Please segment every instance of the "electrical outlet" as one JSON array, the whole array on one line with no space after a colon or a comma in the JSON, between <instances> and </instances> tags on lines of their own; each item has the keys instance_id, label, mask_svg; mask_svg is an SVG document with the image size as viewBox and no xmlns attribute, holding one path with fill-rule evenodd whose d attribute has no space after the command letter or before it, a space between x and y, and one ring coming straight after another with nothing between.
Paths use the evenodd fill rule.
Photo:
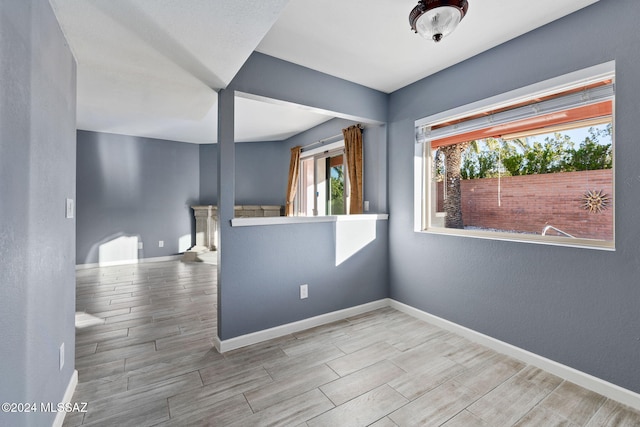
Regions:
<instances>
[{"instance_id":1,"label":"electrical outlet","mask_svg":"<svg viewBox=\"0 0 640 427\"><path fill-rule=\"evenodd\" d=\"M369 211L369 201L364 201L364 211L367 212Z\"/></svg>"},{"instance_id":2,"label":"electrical outlet","mask_svg":"<svg viewBox=\"0 0 640 427\"><path fill-rule=\"evenodd\" d=\"M65 361L65 345L63 342L60 346L59 351L59 370L62 371Z\"/></svg>"},{"instance_id":3,"label":"electrical outlet","mask_svg":"<svg viewBox=\"0 0 640 427\"><path fill-rule=\"evenodd\" d=\"M302 284L304 285L300 285L300 299L304 299L308 298L308 284Z\"/></svg>"},{"instance_id":4,"label":"electrical outlet","mask_svg":"<svg viewBox=\"0 0 640 427\"><path fill-rule=\"evenodd\" d=\"M159 242L159 247L162 248L164 247L164 242L165 241L161 240Z\"/></svg>"},{"instance_id":5,"label":"electrical outlet","mask_svg":"<svg viewBox=\"0 0 640 427\"><path fill-rule=\"evenodd\" d=\"M143 242L139 242L138 245L138 249L141 250L143 249Z\"/></svg>"}]
</instances>

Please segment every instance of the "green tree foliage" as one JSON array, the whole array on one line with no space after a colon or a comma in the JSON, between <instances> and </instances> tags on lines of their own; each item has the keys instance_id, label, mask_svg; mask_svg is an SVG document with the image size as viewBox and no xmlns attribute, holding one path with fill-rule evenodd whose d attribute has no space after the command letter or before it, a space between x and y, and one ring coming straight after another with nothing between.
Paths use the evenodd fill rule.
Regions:
<instances>
[{"instance_id":1,"label":"green tree foliage","mask_svg":"<svg viewBox=\"0 0 640 427\"><path fill-rule=\"evenodd\" d=\"M501 166L501 158L507 150L511 148L504 141L501 147L499 140L493 138L489 138L479 141L472 141L468 150L463 153L462 158L462 167L461 174L463 179L489 178L497 176L503 173Z\"/></svg>"},{"instance_id":2,"label":"green tree foliage","mask_svg":"<svg viewBox=\"0 0 640 427\"><path fill-rule=\"evenodd\" d=\"M568 136L557 133L552 137L546 137L544 143L535 141L524 153L525 161L522 170L522 175L552 173L562 171L562 166L564 161L567 144L571 144Z\"/></svg>"},{"instance_id":3,"label":"green tree foliage","mask_svg":"<svg viewBox=\"0 0 640 427\"><path fill-rule=\"evenodd\" d=\"M342 166L331 167L330 182L330 188L331 193L330 206L330 214L334 215L345 214L344 199L344 172Z\"/></svg>"},{"instance_id":4,"label":"green tree foliage","mask_svg":"<svg viewBox=\"0 0 640 427\"><path fill-rule=\"evenodd\" d=\"M612 168L612 148L611 143L601 143L602 140L610 140L612 135L612 127L610 123L606 127L591 127L588 131L588 136L576 147L569 135L558 133L544 137L544 141L535 141L528 143L523 139L508 140L502 141L490 138L482 141L474 141L462 155L461 174L462 179L473 179L500 176L512 176L561 172L606 169Z\"/></svg>"},{"instance_id":5,"label":"green tree foliage","mask_svg":"<svg viewBox=\"0 0 640 427\"><path fill-rule=\"evenodd\" d=\"M524 175L524 165L525 159L524 155L516 153L512 155L504 158L502 161L506 172L505 175L513 176Z\"/></svg>"},{"instance_id":6,"label":"green tree foliage","mask_svg":"<svg viewBox=\"0 0 640 427\"><path fill-rule=\"evenodd\" d=\"M461 172L462 178L464 179L485 178L493 176L497 173L498 158L499 153L495 151L478 151L469 150L463 154L463 160Z\"/></svg>"},{"instance_id":7,"label":"green tree foliage","mask_svg":"<svg viewBox=\"0 0 640 427\"><path fill-rule=\"evenodd\" d=\"M612 127L610 123L605 129L589 128L589 134L576 150L572 148L569 151L569 159L564 166L564 169L568 171L580 171L589 170L608 169L612 168L612 155L611 144L599 144L600 138L605 138L610 139L612 135Z\"/></svg>"}]
</instances>

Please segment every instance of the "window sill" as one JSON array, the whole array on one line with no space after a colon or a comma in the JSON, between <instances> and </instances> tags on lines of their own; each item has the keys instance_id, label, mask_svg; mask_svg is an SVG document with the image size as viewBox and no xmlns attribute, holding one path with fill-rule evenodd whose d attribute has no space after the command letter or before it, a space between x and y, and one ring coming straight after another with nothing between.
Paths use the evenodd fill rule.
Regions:
<instances>
[{"instance_id":1,"label":"window sill","mask_svg":"<svg viewBox=\"0 0 640 427\"><path fill-rule=\"evenodd\" d=\"M388 220L388 214L361 214L357 215L346 215L328 216L306 217L302 216L286 217L285 216L275 217L235 218L231 220L231 227L238 227L259 226L274 225L300 224L311 223L338 222L359 221Z\"/></svg>"},{"instance_id":2,"label":"window sill","mask_svg":"<svg viewBox=\"0 0 640 427\"><path fill-rule=\"evenodd\" d=\"M444 229L432 227L428 229L416 232L423 234L432 234L484 239L524 243L529 243L546 245L599 250L610 251L615 251L615 242L597 240L574 238L575 239L556 236L543 236L534 234L528 235L524 235L502 232L468 230L448 229Z\"/></svg>"}]
</instances>

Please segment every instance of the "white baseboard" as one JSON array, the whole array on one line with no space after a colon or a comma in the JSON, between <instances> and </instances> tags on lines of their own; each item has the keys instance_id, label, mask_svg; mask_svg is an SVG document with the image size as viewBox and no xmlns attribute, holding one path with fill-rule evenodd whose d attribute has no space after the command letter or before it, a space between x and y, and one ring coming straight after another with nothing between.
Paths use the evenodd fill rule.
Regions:
<instances>
[{"instance_id":1,"label":"white baseboard","mask_svg":"<svg viewBox=\"0 0 640 427\"><path fill-rule=\"evenodd\" d=\"M182 259L182 254L177 255L159 257L145 258L134 260L124 260L105 262L101 263L79 264L75 266L76 270L81 270L93 268L114 266L123 265L127 265L147 263L156 262L162 262L178 260Z\"/></svg>"},{"instance_id":2,"label":"white baseboard","mask_svg":"<svg viewBox=\"0 0 640 427\"><path fill-rule=\"evenodd\" d=\"M507 355L544 370L573 383L640 411L640 394L631 391L601 379L520 348L470 329L394 300L389 300L389 306L399 311L457 334L500 353Z\"/></svg>"},{"instance_id":3,"label":"white baseboard","mask_svg":"<svg viewBox=\"0 0 640 427\"><path fill-rule=\"evenodd\" d=\"M221 341L217 336L214 340L214 344L217 350L222 353L283 336L333 322L364 313L389 306L389 299L385 299L345 309L332 312L287 324Z\"/></svg>"},{"instance_id":4,"label":"white baseboard","mask_svg":"<svg viewBox=\"0 0 640 427\"><path fill-rule=\"evenodd\" d=\"M72 398L78 383L78 371L74 370L66 389L64 394L63 399L60 403L71 403ZM57 412L56 418L54 420L52 427L62 427L66 414L63 410L62 412Z\"/></svg>"},{"instance_id":5,"label":"white baseboard","mask_svg":"<svg viewBox=\"0 0 640 427\"><path fill-rule=\"evenodd\" d=\"M217 350L222 353L240 348L343 319L381 308L390 307L416 318L462 336L472 341L546 371L580 386L640 411L640 395L634 392L565 365L491 337L431 314L391 299L384 299L370 303L321 315L284 325L222 341L216 337L213 342Z\"/></svg>"}]
</instances>

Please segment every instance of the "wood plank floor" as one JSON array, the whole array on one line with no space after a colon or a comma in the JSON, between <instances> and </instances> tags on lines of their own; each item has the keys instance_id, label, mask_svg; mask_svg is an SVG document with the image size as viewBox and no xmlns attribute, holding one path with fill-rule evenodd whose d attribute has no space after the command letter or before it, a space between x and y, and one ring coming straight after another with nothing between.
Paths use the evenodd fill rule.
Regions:
<instances>
[{"instance_id":1,"label":"wood plank floor","mask_svg":"<svg viewBox=\"0 0 640 427\"><path fill-rule=\"evenodd\" d=\"M64 426L270 426L444 426L449 427L502 426L640 426L640 413L541 370L478 345L463 338L389 308L376 311L220 355L211 347L216 331L216 268L214 264L171 262L81 270L77 271L77 324L76 365L80 376L73 402L88 402L88 413L68 413Z\"/></svg>"}]
</instances>

